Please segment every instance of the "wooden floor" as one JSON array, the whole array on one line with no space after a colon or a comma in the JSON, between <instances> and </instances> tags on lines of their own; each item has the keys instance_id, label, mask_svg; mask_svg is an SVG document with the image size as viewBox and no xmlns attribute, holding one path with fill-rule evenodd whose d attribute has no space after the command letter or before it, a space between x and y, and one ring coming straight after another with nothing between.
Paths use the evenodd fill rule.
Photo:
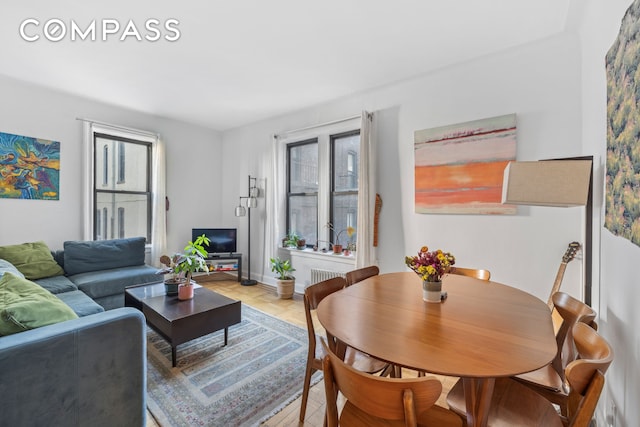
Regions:
<instances>
[{"instance_id":1,"label":"wooden floor","mask_svg":"<svg viewBox=\"0 0 640 427\"><path fill-rule=\"evenodd\" d=\"M268 285L260 284L253 286L242 286L235 279L225 280L229 275L219 273L209 276L207 281L199 280L199 284L219 293L234 299L240 300L245 304L253 307L306 329L306 325L302 295L295 294L293 299L283 300L278 298L274 288ZM298 423L301 398L298 398L269 420L262 426L275 427L286 427L290 426L309 427L323 427L325 402L323 383L320 383L311 388L304 423ZM456 378L440 377L443 384L443 392L437 404L446 407L445 397L449 389L454 385ZM147 411L147 427L154 427L159 426ZM324 331L315 318L316 332L324 335ZM403 376L407 377L415 375L412 371L403 371Z\"/></svg>"}]
</instances>

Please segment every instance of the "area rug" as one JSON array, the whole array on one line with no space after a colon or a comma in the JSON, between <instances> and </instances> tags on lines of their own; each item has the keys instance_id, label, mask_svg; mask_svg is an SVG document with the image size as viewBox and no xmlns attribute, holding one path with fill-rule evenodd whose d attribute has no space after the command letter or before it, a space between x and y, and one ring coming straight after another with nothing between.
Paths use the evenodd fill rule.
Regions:
<instances>
[{"instance_id":1,"label":"area rug","mask_svg":"<svg viewBox=\"0 0 640 427\"><path fill-rule=\"evenodd\" d=\"M161 427L184 426L256 426L276 413L301 394L306 362L308 343L306 330L242 304L242 322L229 328L228 345L224 346L224 331L219 331L178 346L177 367L171 368L171 349L167 342L152 330L148 328L148 376L147 401L149 410ZM311 382L316 384L321 378L321 373L316 372Z\"/></svg>"}]
</instances>

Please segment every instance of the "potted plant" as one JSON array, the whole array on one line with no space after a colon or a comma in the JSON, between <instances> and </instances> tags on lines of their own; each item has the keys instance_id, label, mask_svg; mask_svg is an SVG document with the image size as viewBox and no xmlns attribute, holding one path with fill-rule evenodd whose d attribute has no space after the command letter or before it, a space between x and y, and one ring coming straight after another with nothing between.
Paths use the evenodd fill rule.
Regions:
<instances>
[{"instance_id":1,"label":"potted plant","mask_svg":"<svg viewBox=\"0 0 640 427\"><path fill-rule=\"evenodd\" d=\"M197 237L195 241L189 241L182 253L177 253L170 257L163 255L159 260L167 267L159 272L172 275L165 282L165 287L169 281L169 286L173 286L177 281L177 292L179 300L185 300L193 298L193 289L192 274L199 271L205 272L209 271L205 260L208 255L204 245L209 245L210 241L204 234ZM167 294L170 295L168 287Z\"/></svg>"},{"instance_id":2,"label":"potted plant","mask_svg":"<svg viewBox=\"0 0 640 427\"><path fill-rule=\"evenodd\" d=\"M333 231L335 235L335 239L332 245L333 250L334 254L339 254L342 252L343 248L342 244L340 244L340 237L345 231L350 241L356 230L353 226L349 226L342 230L336 233L336 231L332 223L328 222L326 225L329 229Z\"/></svg>"},{"instance_id":3,"label":"potted plant","mask_svg":"<svg viewBox=\"0 0 640 427\"><path fill-rule=\"evenodd\" d=\"M292 266L289 260L282 260L280 257L270 258L271 266L271 271L277 273L276 279L277 283L277 294L282 299L292 298L294 292L295 278L290 273L296 270Z\"/></svg>"},{"instance_id":4,"label":"potted plant","mask_svg":"<svg viewBox=\"0 0 640 427\"><path fill-rule=\"evenodd\" d=\"M285 237L283 240L283 247L290 248L295 248L298 246L298 242L300 238L297 234L297 233L290 231Z\"/></svg>"}]
</instances>

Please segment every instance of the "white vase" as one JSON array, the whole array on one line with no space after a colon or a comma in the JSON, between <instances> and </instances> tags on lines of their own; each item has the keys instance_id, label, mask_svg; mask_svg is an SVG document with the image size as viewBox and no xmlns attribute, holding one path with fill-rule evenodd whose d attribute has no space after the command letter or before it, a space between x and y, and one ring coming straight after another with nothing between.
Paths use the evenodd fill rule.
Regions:
<instances>
[{"instance_id":1,"label":"white vase","mask_svg":"<svg viewBox=\"0 0 640 427\"><path fill-rule=\"evenodd\" d=\"M440 281L435 282L423 281L423 300L427 302L434 303L440 303L441 301L442 282Z\"/></svg>"}]
</instances>

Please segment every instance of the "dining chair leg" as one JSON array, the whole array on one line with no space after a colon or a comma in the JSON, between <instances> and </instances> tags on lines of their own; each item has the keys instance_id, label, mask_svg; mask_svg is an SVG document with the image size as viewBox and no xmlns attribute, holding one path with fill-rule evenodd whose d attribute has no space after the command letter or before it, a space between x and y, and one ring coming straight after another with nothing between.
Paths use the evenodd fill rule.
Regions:
<instances>
[{"instance_id":1,"label":"dining chair leg","mask_svg":"<svg viewBox=\"0 0 640 427\"><path fill-rule=\"evenodd\" d=\"M301 404L299 420L300 422L304 422L305 417L308 398L309 394L310 384L311 377L314 369L311 367L311 363L309 361L307 364L303 386L303 390Z\"/></svg>"}]
</instances>

